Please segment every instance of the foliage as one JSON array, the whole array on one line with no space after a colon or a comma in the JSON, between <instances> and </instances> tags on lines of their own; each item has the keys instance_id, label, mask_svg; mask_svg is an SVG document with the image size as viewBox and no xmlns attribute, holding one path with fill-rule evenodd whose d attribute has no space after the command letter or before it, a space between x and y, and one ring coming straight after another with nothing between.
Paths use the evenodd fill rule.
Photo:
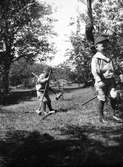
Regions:
<instances>
[{"instance_id":1,"label":"foliage","mask_svg":"<svg viewBox=\"0 0 123 167\"><path fill-rule=\"evenodd\" d=\"M119 8L123 6L123 4L118 0L105 0L101 2L97 2L94 7L93 11L94 23L95 32L95 36L100 34L104 34L108 36L111 43L111 47L108 49L110 50L109 54L112 55L112 59L114 60L116 66L115 68L117 69L119 65L118 64L119 59L123 59L122 58L123 49L120 43L121 29L119 13Z\"/></svg>"},{"instance_id":2,"label":"foliage","mask_svg":"<svg viewBox=\"0 0 123 167\"><path fill-rule=\"evenodd\" d=\"M10 62L14 60L14 58L18 57L18 58L23 56L24 57L35 56L39 53L40 55L40 50L44 52L48 51L48 43L46 39L39 40L38 37L42 36L41 37L50 32L50 26L46 23L43 25L39 19L39 17L43 17L45 19L45 23L49 19L50 21L49 21L51 24L51 20L48 17L45 18L44 16L49 14L51 13L51 9L49 6L36 4L36 2L32 0L24 1L18 0L20 1L12 0L11 2L7 0L0 4L1 10L1 14L0 12L1 17L0 19L1 23L0 27L1 31L1 38L5 44L6 52L10 50L11 55L6 55L6 53L5 53L7 61L9 59ZM1 56L1 60L3 58L2 54Z\"/></svg>"},{"instance_id":3,"label":"foliage","mask_svg":"<svg viewBox=\"0 0 123 167\"><path fill-rule=\"evenodd\" d=\"M46 65L44 64L32 63L27 61L23 58L20 59L12 64L11 66L9 75L10 83L11 86L23 85L25 87L31 87L35 86L35 82L34 82L35 80L33 75L32 77L32 72L33 72L38 75L41 73Z\"/></svg>"},{"instance_id":4,"label":"foliage","mask_svg":"<svg viewBox=\"0 0 123 167\"><path fill-rule=\"evenodd\" d=\"M12 64L11 66L9 75L10 83L11 86L23 85L25 87L31 87L35 86L35 83L36 79L32 74L32 72L36 74L36 75L40 75L40 74L47 65L43 63L41 64L28 62L23 58L20 59ZM57 86L58 82L59 82L67 80L65 82L73 80L73 76L74 74L69 67L64 64L62 64L58 66L53 68L52 69L53 72L51 76L51 81L53 81Z\"/></svg>"},{"instance_id":5,"label":"foliage","mask_svg":"<svg viewBox=\"0 0 123 167\"><path fill-rule=\"evenodd\" d=\"M8 1L10 0L5 0L0 2L0 38L3 42L5 46L5 48L1 53L0 51L0 56L1 62L0 62L2 77L2 84L4 92L5 93L9 92L8 91L9 83L9 77L8 79L10 67L13 62L18 60L23 57L28 60L33 61L36 56L47 58L46 52L47 54L53 50L53 45L50 45L48 40L47 35L52 33L51 31L53 19L47 16L51 14L51 7L45 3L39 4L34 0L17 0L19 1L15 0Z\"/></svg>"},{"instance_id":6,"label":"foliage","mask_svg":"<svg viewBox=\"0 0 123 167\"><path fill-rule=\"evenodd\" d=\"M51 30L52 28L52 22L53 20L46 17L41 18L43 19L40 18L40 20L35 20L32 22L31 22L29 26L23 28L19 33L17 37L18 37L18 40L16 42L16 51L19 56L19 58L21 57L25 57L28 61L30 57L33 61L33 58L37 57L37 56L46 60L48 57L48 53L53 52L54 49L53 44L49 43L48 38L49 35L53 33ZM18 57L17 58L18 60Z\"/></svg>"},{"instance_id":7,"label":"foliage","mask_svg":"<svg viewBox=\"0 0 123 167\"><path fill-rule=\"evenodd\" d=\"M119 5L119 0L105 0L102 2L96 2L96 4L95 4L93 9L94 25L95 31L98 33L103 33L101 32L108 34L116 33L118 34L120 29L119 24L118 26L119 16L119 12L118 12L120 5L119 7L120 3Z\"/></svg>"},{"instance_id":8,"label":"foliage","mask_svg":"<svg viewBox=\"0 0 123 167\"><path fill-rule=\"evenodd\" d=\"M95 2L92 9L92 21L94 29L93 32L94 37L95 37L101 34L104 34L108 36L111 42L111 45L109 49L109 54L112 55L112 59L114 60L115 67L118 72L118 60L122 58L122 52L123 54L122 47L120 44L120 35L121 31L120 28L120 24L118 23L119 19L119 15L118 10L122 5L123 4L118 1L105 0L103 1L95 1ZM81 33L81 32L70 35L72 36L71 37L71 42L73 46L73 49L69 52L70 58L70 60L72 60L74 65L76 66L75 71L79 82L85 82L89 80L90 80L91 75L90 68L90 64L91 58L94 52L93 48L89 47L91 46L89 41L84 38ZM85 17L87 16L80 15L80 17L78 17L80 21L84 19L86 22L87 27L88 25L88 19ZM81 2L84 3L84 1ZM87 33L85 36L86 37Z\"/></svg>"},{"instance_id":9,"label":"foliage","mask_svg":"<svg viewBox=\"0 0 123 167\"><path fill-rule=\"evenodd\" d=\"M71 81L70 80L71 69L68 67L62 64L60 65L51 69L53 69L53 71L51 79L55 82L57 83L61 80Z\"/></svg>"},{"instance_id":10,"label":"foliage","mask_svg":"<svg viewBox=\"0 0 123 167\"><path fill-rule=\"evenodd\" d=\"M24 80L25 79L30 77L31 73L31 65L25 61L26 60L22 58L20 59L19 60L19 61L14 62L11 67L9 76L11 77L9 77L10 81L10 85L15 86L20 85L18 84L23 84Z\"/></svg>"},{"instance_id":11,"label":"foliage","mask_svg":"<svg viewBox=\"0 0 123 167\"><path fill-rule=\"evenodd\" d=\"M74 48L70 57L71 60L75 60L73 62L75 66L75 70L76 76L75 80L78 82L82 83L82 82L86 83L90 78L90 60L91 56L89 46L86 40L80 36L73 35L72 37L71 35L71 42L73 46L73 48Z\"/></svg>"}]
</instances>

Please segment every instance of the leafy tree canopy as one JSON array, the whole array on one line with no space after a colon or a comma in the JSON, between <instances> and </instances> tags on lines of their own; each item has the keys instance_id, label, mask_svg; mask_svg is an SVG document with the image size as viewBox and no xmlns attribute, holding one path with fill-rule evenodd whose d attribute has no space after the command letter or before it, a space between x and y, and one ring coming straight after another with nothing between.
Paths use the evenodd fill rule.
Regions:
<instances>
[{"instance_id":1,"label":"leafy tree canopy","mask_svg":"<svg viewBox=\"0 0 123 167\"><path fill-rule=\"evenodd\" d=\"M108 36L111 42L111 47L109 48L110 52L110 53L116 64L117 60L121 58L123 53L122 48L120 44L120 36L121 31L119 21L119 13L118 11L121 6L122 8L122 3L118 0L111 0L97 1L95 0L93 6L93 8L88 8L91 9L92 9L92 15L90 18L91 23L94 24L91 27L93 26L93 36L95 37L101 34L104 34ZM81 82L85 81L85 82L90 79L91 73L90 68L90 64L91 58L93 54L92 49L89 44L85 37L82 36L81 32L77 33L71 35L71 42L73 46L73 49L69 52L70 56L70 60L72 60L76 67L75 70L77 74L77 76L80 81ZM88 19L85 14L85 16L80 14L79 18L80 22L84 20L85 21L87 26L89 25L88 23ZM87 7L89 7L90 4L91 6L92 1L86 1L89 2ZM81 2L87 4L85 1L81 0ZM91 12L87 14L91 14Z\"/></svg>"},{"instance_id":2,"label":"leafy tree canopy","mask_svg":"<svg viewBox=\"0 0 123 167\"><path fill-rule=\"evenodd\" d=\"M1 61L0 61L2 80L1 78L1 83L3 87L3 92L7 92L9 85L9 73L10 67L13 62L18 60L23 57L27 60L34 61L35 57L39 56L45 58L47 58L47 54L45 54L53 51L53 45L50 45L49 41L48 40L48 35L54 33L51 31L52 27L53 19L48 16L52 13L51 6L45 3L40 4L36 2L38 1L32 0L4 0L0 2L0 39L3 43L4 44L4 48L0 53L0 57Z\"/></svg>"},{"instance_id":3,"label":"leafy tree canopy","mask_svg":"<svg viewBox=\"0 0 123 167\"><path fill-rule=\"evenodd\" d=\"M5 0L0 3L1 12L0 15L0 27L1 33L0 37L3 41L5 44L6 52L3 54L6 55L7 60L11 62L12 61L17 60L21 57L30 58L30 59L40 54L40 55L44 55L45 54L42 54L47 52L52 51L53 47L49 44L46 34L52 33L51 32L51 24L53 20L48 17L49 14L51 14L51 7L45 4L39 5L36 1L32 0L25 1L19 0L20 1L14 0L10 0L12 1ZM7 51L10 51L10 55L6 54ZM1 58L5 57L4 55L3 57L1 53Z\"/></svg>"}]
</instances>

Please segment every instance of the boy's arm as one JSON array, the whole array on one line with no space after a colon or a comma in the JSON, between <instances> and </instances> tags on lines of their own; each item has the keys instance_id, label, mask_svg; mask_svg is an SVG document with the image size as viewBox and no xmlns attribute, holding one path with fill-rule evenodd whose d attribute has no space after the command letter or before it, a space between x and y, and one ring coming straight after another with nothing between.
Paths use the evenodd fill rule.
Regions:
<instances>
[{"instance_id":1,"label":"boy's arm","mask_svg":"<svg viewBox=\"0 0 123 167\"><path fill-rule=\"evenodd\" d=\"M41 75L40 75L37 81L39 83L46 83L49 79L49 77L45 78L43 74Z\"/></svg>"},{"instance_id":2,"label":"boy's arm","mask_svg":"<svg viewBox=\"0 0 123 167\"><path fill-rule=\"evenodd\" d=\"M40 83L44 83L48 81L49 80L48 76L47 78L44 78L43 74L42 76L39 76L32 72L33 76L35 76L37 78L37 82Z\"/></svg>"},{"instance_id":3,"label":"boy's arm","mask_svg":"<svg viewBox=\"0 0 123 167\"><path fill-rule=\"evenodd\" d=\"M93 59L92 57L91 67L91 71L95 80L95 82L100 82L101 80L101 76L100 78L99 73L100 69L99 71L98 59L94 57Z\"/></svg>"},{"instance_id":4,"label":"boy's arm","mask_svg":"<svg viewBox=\"0 0 123 167\"><path fill-rule=\"evenodd\" d=\"M44 83L48 81L50 79L48 78L43 78L45 79L41 79L40 82L40 83Z\"/></svg>"},{"instance_id":5,"label":"boy's arm","mask_svg":"<svg viewBox=\"0 0 123 167\"><path fill-rule=\"evenodd\" d=\"M93 58L92 61L91 65L92 71L93 77L94 75L95 82L95 86L102 87L106 86L105 85L104 82L103 82L101 77L100 76L100 71L99 62L97 58Z\"/></svg>"},{"instance_id":6,"label":"boy's arm","mask_svg":"<svg viewBox=\"0 0 123 167\"><path fill-rule=\"evenodd\" d=\"M108 62L110 61L110 59L102 54L103 53L97 52L95 56L95 58L99 59L97 58L102 59Z\"/></svg>"}]
</instances>

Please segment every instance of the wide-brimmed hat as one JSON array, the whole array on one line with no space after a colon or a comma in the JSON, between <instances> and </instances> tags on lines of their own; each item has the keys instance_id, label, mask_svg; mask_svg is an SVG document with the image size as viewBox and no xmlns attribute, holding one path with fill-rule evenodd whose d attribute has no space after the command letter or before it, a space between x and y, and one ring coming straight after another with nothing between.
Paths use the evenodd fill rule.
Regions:
<instances>
[{"instance_id":1,"label":"wide-brimmed hat","mask_svg":"<svg viewBox=\"0 0 123 167\"><path fill-rule=\"evenodd\" d=\"M109 41L107 37L103 36L98 36L95 40L95 45L99 44L97 43L102 43L106 41L108 42Z\"/></svg>"}]
</instances>

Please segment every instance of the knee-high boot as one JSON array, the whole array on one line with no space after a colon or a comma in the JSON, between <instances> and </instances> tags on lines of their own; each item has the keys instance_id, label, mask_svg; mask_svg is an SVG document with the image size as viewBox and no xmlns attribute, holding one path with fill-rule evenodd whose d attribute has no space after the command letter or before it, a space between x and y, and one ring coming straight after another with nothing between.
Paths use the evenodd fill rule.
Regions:
<instances>
[{"instance_id":1,"label":"knee-high boot","mask_svg":"<svg viewBox=\"0 0 123 167\"><path fill-rule=\"evenodd\" d=\"M115 113L116 111L116 99L112 99L111 97L110 102L111 106L113 110L113 115L117 114Z\"/></svg>"},{"instance_id":2,"label":"knee-high boot","mask_svg":"<svg viewBox=\"0 0 123 167\"><path fill-rule=\"evenodd\" d=\"M116 99L112 99L112 97L110 100L111 106L113 110L113 119L117 121L122 121L122 119L118 116L116 115L116 111L117 105L116 107L117 102Z\"/></svg>"},{"instance_id":3,"label":"knee-high boot","mask_svg":"<svg viewBox=\"0 0 123 167\"><path fill-rule=\"evenodd\" d=\"M103 111L104 107L104 103L106 102L99 100L98 106L99 118L99 119L102 123L104 119L104 113Z\"/></svg>"}]
</instances>

